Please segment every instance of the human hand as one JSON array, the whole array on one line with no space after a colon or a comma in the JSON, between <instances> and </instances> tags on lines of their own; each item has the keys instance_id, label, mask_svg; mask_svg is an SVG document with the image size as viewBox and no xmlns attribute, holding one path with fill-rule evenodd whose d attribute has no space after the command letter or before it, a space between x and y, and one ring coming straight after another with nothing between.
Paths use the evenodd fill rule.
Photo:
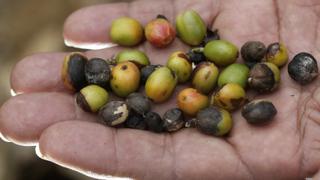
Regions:
<instances>
[{"instance_id":1,"label":"human hand","mask_svg":"<svg viewBox=\"0 0 320 180\"><path fill-rule=\"evenodd\" d=\"M0 109L0 131L6 139L21 145L38 145L42 158L85 173L91 172L99 174L125 176L141 179L281 179L301 179L315 174L320 167L320 95L319 82L314 81L311 85L301 87L290 79L284 66L281 76L282 80L279 89L270 95L259 96L256 98L265 98L273 102L279 112L271 124L261 127L249 126L238 110L233 114L234 126L230 134L225 139L204 135L193 129L184 129L172 134L157 134L140 130L110 128L97 123L96 117L79 109L75 104L73 95L64 88L60 78L60 74L64 53L44 53L28 57L19 62L11 73L11 87L17 92L23 94L10 98ZM109 42L108 29L112 19L127 15L136 18L144 24L159 14L164 14L172 23L178 12L187 9L193 9L198 11L209 27L217 28L222 38L231 41L239 47L248 40L259 40L267 44L280 41L287 46L291 58L297 53L303 51L311 53L320 60L319 15L319 4L317 0L300 1L296 0L269 1L247 0L240 1L234 0L197 0L199 1L183 0L164 1L136 1L130 4L122 3L93 6L78 11L67 19L64 31L64 38L68 43L78 47ZM150 57L152 63L164 63L170 53L176 50L188 50L177 38L172 45L165 49L157 49L146 43L140 46ZM87 52L86 56L93 57L109 58L122 48L116 47L107 49ZM175 106L175 99L173 96L170 101L155 107L159 111ZM313 178L320 178L320 173Z\"/></svg>"}]
</instances>

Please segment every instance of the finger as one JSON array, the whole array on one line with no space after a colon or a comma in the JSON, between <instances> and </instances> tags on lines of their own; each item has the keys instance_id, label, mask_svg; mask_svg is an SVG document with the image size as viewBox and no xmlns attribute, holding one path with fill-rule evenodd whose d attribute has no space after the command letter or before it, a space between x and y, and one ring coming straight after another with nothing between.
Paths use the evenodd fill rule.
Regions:
<instances>
[{"instance_id":1,"label":"finger","mask_svg":"<svg viewBox=\"0 0 320 180\"><path fill-rule=\"evenodd\" d=\"M110 38L108 34L111 23L115 19L124 16L129 16L135 18L144 25L159 14L163 14L173 23L176 15L180 12L187 9L193 9L200 13L205 22L209 25L218 11L218 5L217 1L207 0L194 1L190 0L174 0L154 1L156 0L149 1L143 0L145 1L136 1L129 3L119 3L87 7L79 10L74 13L66 20L64 28L64 38L67 44L71 46L78 47L89 46L93 47L96 45L103 47L106 43L110 42Z\"/></svg>"},{"instance_id":2,"label":"finger","mask_svg":"<svg viewBox=\"0 0 320 180\"><path fill-rule=\"evenodd\" d=\"M96 115L94 114L84 112L76 103L72 94L52 92L42 92L40 93L33 93L23 94L13 97L3 104L0 110L0 131L2 136L6 139L15 143L25 145L32 145L37 143L39 137L43 130L51 125L61 121L79 119L87 121L96 121L97 119ZM176 96L183 86L179 86L169 100L161 104L154 104L152 107L153 111L157 112L162 116L168 109L176 107ZM120 99L111 94L110 93L109 101Z\"/></svg>"},{"instance_id":3,"label":"finger","mask_svg":"<svg viewBox=\"0 0 320 180\"><path fill-rule=\"evenodd\" d=\"M93 121L95 119L93 117L77 108L74 103L74 99L71 95L60 93L32 93L30 94L24 94L13 97L3 104L0 110L0 130L2 135L7 139L13 142L24 145L33 145L37 142L40 135L44 129L53 124L57 122L76 119L77 116L80 119Z\"/></svg>"},{"instance_id":4,"label":"finger","mask_svg":"<svg viewBox=\"0 0 320 180\"><path fill-rule=\"evenodd\" d=\"M46 54L36 55L28 57L17 64L13 71L11 78L12 89L19 93L24 92L55 91L66 91L61 80L60 73L64 54L60 53L52 54ZM82 9L70 16L66 22L65 29L65 36L69 38L68 34L70 34L70 40L74 37L92 39L92 36L98 36L98 39L107 34L99 28L105 23L98 23L101 21L110 22L104 19L108 19L110 15L116 14L126 7L123 2L119 4L100 5ZM201 2L187 1L188 2L175 1L175 11L179 12L183 10L192 8L198 11L208 24L218 12L218 4L208 0L202 0ZM172 2L162 1L138 1L129 6L132 8L132 15L140 15L141 20L147 21L147 17L154 17L161 12L155 10L160 7L165 7ZM176 40L169 48L161 49L157 49L146 43L143 47L143 44L140 48L147 52L148 56L151 52L151 61L160 64L164 64L169 54L175 50L183 50L187 48L180 41ZM118 48L113 48L96 52L90 52L87 54L94 56L110 58L110 54L115 54ZM147 5L149 11L144 11L141 16L139 7L143 5ZM159 2L164 3L164 6L157 6ZM162 10L166 15L165 11L169 8L163 8ZM75 27L79 24L79 20L81 23L80 27ZM95 30L102 32L93 32ZM212 6L214 10L210 10ZM66 32L70 29L70 33Z\"/></svg>"},{"instance_id":5,"label":"finger","mask_svg":"<svg viewBox=\"0 0 320 180\"><path fill-rule=\"evenodd\" d=\"M44 92L71 92L63 86L63 82L61 76L61 72L64 58L68 53L43 53L41 54L36 54L25 58L17 63L13 69L11 75L11 88L17 93ZM149 45L144 46L136 47L146 53L150 60L151 64L165 64L170 54L176 51L187 51L188 47L181 42L176 40L167 48L157 50ZM109 59L115 55L120 51L124 49L123 47L114 47L101 50L84 52L90 58L97 57L105 59Z\"/></svg>"},{"instance_id":6,"label":"finger","mask_svg":"<svg viewBox=\"0 0 320 180\"><path fill-rule=\"evenodd\" d=\"M222 38L229 40L236 44L240 48L246 41L251 40L258 40L262 41L267 44L278 41L279 40L278 27L278 22L276 10L274 8L274 1L270 0L261 2L253 0L240 1L234 0L225 0L221 2L219 14L213 23L213 27L219 29L219 32Z\"/></svg>"},{"instance_id":7,"label":"finger","mask_svg":"<svg viewBox=\"0 0 320 180\"><path fill-rule=\"evenodd\" d=\"M320 41L319 37L317 35L320 30L318 27L319 18L318 13L314 5L306 5L312 2L316 3L316 1L278 1L279 13L281 30L280 28L281 38L287 45L292 54L295 54L303 51L310 52L316 50L316 46ZM313 31L312 33L309 31Z\"/></svg>"},{"instance_id":8,"label":"finger","mask_svg":"<svg viewBox=\"0 0 320 180\"><path fill-rule=\"evenodd\" d=\"M105 127L99 124L79 121L71 122L66 121L49 127L41 136L39 143L40 157L54 162L63 166L68 167L83 173L89 172L91 173L86 175L106 175L125 176L140 179L197 179L200 177L203 179L209 179L213 177L216 179L243 179L251 179L250 175L235 154L233 150L224 140L203 135L191 129L181 131L173 135L163 134L158 134L136 130L121 129L117 130Z\"/></svg>"},{"instance_id":9,"label":"finger","mask_svg":"<svg viewBox=\"0 0 320 180\"><path fill-rule=\"evenodd\" d=\"M319 171L311 178L306 178L306 180L319 179L320 179L320 171Z\"/></svg>"},{"instance_id":10,"label":"finger","mask_svg":"<svg viewBox=\"0 0 320 180\"><path fill-rule=\"evenodd\" d=\"M42 92L55 91L64 92L68 91L64 86L61 76L61 72L64 58L68 53L42 53L40 54L35 54L27 57L18 62L13 69L11 75L11 88L17 93ZM121 48L111 48L103 51L103 53L98 53L99 57L106 59L111 57L114 53L118 52ZM95 54L89 53L88 56L91 57L95 57Z\"/></svg>"},{"instance_id":11,"label":"finger","mask_svg":"<svg viewBox=\"0 0 320 180\"><path fill-rule=\"evenodd\" d=\"M45 93L34 93L35 92L54 92L59 91L64 92L68 92L64 87L60 75L60 73L65 53L53 53L55 54L46 53L42 54L34 55L23 60L16 65L12 73L11 81L12 87L15 91L32 93L35 95L28 95L18 96L11 99L2 107L2 117L0 120L4 124L1 131L5 137L17 143L23 144L34 143L38 140L38 136L42 131L45 128L58 121L66 120L63 112L61 117L56 117L48 118L43 121L42 118L47 114L46 111L37 111L36 108L28 110L33 116L38 117L33 119L31 118L28 119L29 126L22 126L23 130L19 129L21 126L15 127L15 123L21 124L25 119L20 116L7 116L7 114L15 115L16 113L25 114L24 112L16 111L15 107L18 103L20 99L24 99L24 97L32 97L22 101L24 106L28 106L29 107L27 103L32 101L35 105L35 107L47 108L47 99L45 99L45 95L41 96L40 100L37 98L32 99L33 97L37 97L38 94L47 94ZM115 47L114 48L96 51L90 51L85 54L90 58L93 57L100 57L106 59L110 58L110 57L123 48ZM179 86L175 92L174 96L166 102L159 105L154 105L153 110L159 112L161 115L167 110L176 106L176 101L175 96L183 86ZM171 51L162 50L160 54L156 53L151 53L151 63L159 64L155 61L160 61L165 62ZM55 99L56 104L60 103L69 106L72 100L70 92L69 105L63 101L59 101L60 98ZM176 49L182 50L180 48L181 43L176 42L171 46L173 47L172 52ZM37 126L41 126L38 128L32 128L31 125L33 122ZM76 105L72 104L71 109ZM51 110L55 112L55 108ZM45 110L50 111L50 108ZM27 74L26 77L22 75ZM70 115L73 113L66 113ZM39 120L41 123L37 124Z\"/></svg>"},{"instance_id":12,"label":"finger","mask_svg":"<svg viewBox=\"0 0 320 180\"><path fill-rule=\"evenodd\" d=\"M63 59L66 54L64 53L43 53L41 54L36 54L25 58L17 63L13 69L11 73L11 88L18 94L26 92L53 91L64 91L65 89L61 80L61 70Z\"/></svg>"}]
</instances>

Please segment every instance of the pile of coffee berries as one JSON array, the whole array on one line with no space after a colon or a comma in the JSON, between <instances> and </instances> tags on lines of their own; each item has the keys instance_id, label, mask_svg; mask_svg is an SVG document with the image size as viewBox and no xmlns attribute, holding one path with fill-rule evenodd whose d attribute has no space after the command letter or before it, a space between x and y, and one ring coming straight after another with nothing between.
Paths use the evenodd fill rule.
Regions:
<instances>
[{"instance_id":1,"label":"pile of coffee berries","mask_svg":"<svg viewBox=\"0 0 320 180\"><path fill-rule=\"evenodd\" d=\"M65 87L76 93L76 103L85 111L98 114L107 126L119 128L129 128L152 131L157 133L164 132L174 132L186 127L194 127L206 134L217 136L222 136L228 134L232 128L233 123L231 113L242 107L241 114L251 125L259 125L271 122L277 113L276 107L270 101L262 99L254 100L249 100L246 94L250 89L259 93L270 93L275 92L281 82L280 69L287 64L289 57L284 43L275 42L267 46L259 41L249 41L243 44L240 51L236 45L226 40L221 40L217 30L209 30L200 16L193 10L183 12L177 16L175 28L164 15L159 15L144 27L135 19L128 17L122 17L113 21L110 31L110 36L112 41L122 46L135 46L145 39L152 45L158 48L168 47L174 40L177 35L184 44L192 46L187 52L179 51L172 52L165 65L150 64L149 57L143 51L131 49L124 50L107 60L96 58L88 59L83 53L71 53L65 57L62 69L62 77ZM302 85L312 82L318 75L318 69L317 62L311 54L303 52L296 55L288 65L288 73L291 78ZM162 103L171 98L176 88L180 83L187 87L177 93L176 108L168 109L162 116L153 110L152 105ZM108 101L110 94L117 96L117 100ZM236 62L239 57L240 53L244 63Z\"/></svg>"}]
</instances>

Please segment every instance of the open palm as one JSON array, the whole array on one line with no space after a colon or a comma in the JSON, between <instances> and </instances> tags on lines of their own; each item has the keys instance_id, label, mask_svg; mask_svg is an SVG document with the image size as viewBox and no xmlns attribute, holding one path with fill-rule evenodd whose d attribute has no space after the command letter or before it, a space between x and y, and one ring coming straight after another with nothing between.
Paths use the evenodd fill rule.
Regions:
<instances>
[{"instance_id":1,"label":"open palm","mask_svg":"<svg viewBox=\"0 0 320 180\"><path fill-rule=\"evenodd\" d=\"M285 66L282 71L280 88L273 94L256 97L270 99L279 111L273 122L266 126L256 127L248 125L238 111L233 114L234 126L230 134L225 139L204 135L193 129L186 129L170 134L157 134L139 130L110 128L98 123L96 116L84 112L75 105L73 95L64 88L60 78L60 71L65 53L47 53L34 55L24 59L17 64L12 73L11 80L12 87L15 91L23 94L11 98L0 109L0 131L7 140L23 145L33 145L38 144L43 158L82 172L133 177L139 179L297 179L315 175L320 167L320 91L317 80L310 85L302 87L298 85L289 78ZM121 16L132 16L144 24L161 13L173 22L176 14L186 9L194 9L199 13L210 27L218 28L221 37L234 43L239 47L248 40L259 40L267 44L281 40L288 48L291 58L297 53L303 51L311 53L320 60L320 27L320 2L316 0L268 0L264 1L254 0L167 0L157 1L136 1L130 4L121 3L89 7L78 11L69 17L65 25L64 37L68 43L77 46L99 45L109 41L107 34L111 20ZM140 46L150 57L153 64L165 62L169 54L176 50L185 50L189 48L177 40L167 49L157 49L146 43ZM89 57L109 58L122 48L116 47L102 50L86 52ZM153 108L160 112L176 105L173 96L170 101Z\"/></svg>"}]
</instances>

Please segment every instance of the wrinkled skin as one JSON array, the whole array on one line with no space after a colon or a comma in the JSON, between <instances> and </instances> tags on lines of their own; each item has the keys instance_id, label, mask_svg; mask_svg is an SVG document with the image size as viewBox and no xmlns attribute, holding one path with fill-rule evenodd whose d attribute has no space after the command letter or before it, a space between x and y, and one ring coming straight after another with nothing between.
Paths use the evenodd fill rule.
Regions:
<instances>
[{"instance_id":1,"label":"wrinkled skin","mask_svg":"<svg viewBox=\"0 0 320 180\"><path fill-rule=\"evenodd\" d=\"M318 79L311 84L303 87L292 81L287 74L286 66L282 71L282 83L275 93L258 97L271 100L277 108L278 113L273 122L265 126L254 127L247 124L238 111L233 114L234 126L228 137L220 138L204 135L193 129L187 129L171 134L158 134L136 130L107 128L99 123L94 115L86 114L75 106L72 94L63 87L60 77L60 70L65 53L47 53L33 55L20 61L12 71L11 82L14 91L24 94L10 98L0 109L0 131L6 139L21 145L38 144L43 158L74 169L104 174L134 177L140 179L269 179L302 179L308 176L320 180L320 173L316 174L320 166L320 91ZM213 1L205 0L172 0L170 1L136 1L130 4L124 3L94 6L77 11L67 19L64 30L64 38L74 46L82 46L94 43L109 42L107 32L112 19L125 15L130 15L145 24L159 14L165 14L172 23L177 13L190 8L199 12L209 26L218 28L222 38L233 42L239 47L248 40L259 40L267 44L278 41L286 43L291 59L297 52L306 51L311 53L320 60L320 29L318 25L320 18L320 1L316 0L264 0L217 0ZM146 43L139 47L146 51L153 63L164 63L171 52L178 50L188 50L177 38L167 49L157 49ZM122 48L115 48L86 52L89 57L108 58ZM174 105L175 101L172 97L172 101L156 106L157 111L162 111Z\"/></svg>"}]
</instances>

